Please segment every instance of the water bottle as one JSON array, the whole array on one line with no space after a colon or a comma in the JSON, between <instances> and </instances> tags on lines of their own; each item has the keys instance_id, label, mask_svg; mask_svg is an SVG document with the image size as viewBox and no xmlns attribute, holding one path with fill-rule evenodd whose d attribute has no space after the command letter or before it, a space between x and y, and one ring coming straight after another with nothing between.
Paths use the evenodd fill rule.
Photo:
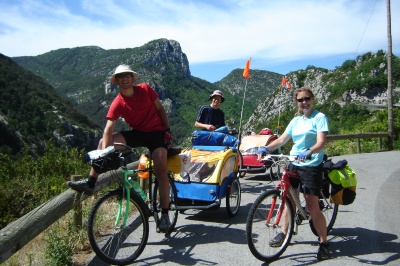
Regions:
<instances>
[{"instance_id":1,"label":"water bottle","mask_svg":"<svg viewBox=\"0 0 400 266\"><path fill-rule=\"evenodd\" d=\"M148 166L149 160L146 156L145 154L142 154L139 160L138 168L139 170L146 169ZM149 172L139 172L138 175L141 178L148 178L149 176Z\"/></svg>"},{"instance_id":2,"label":"water bottle","mask_svg":"<svg viewBox=\"0 0 400 266\"><path fill-rule=\"evenodd\" d=\"M147 196L146 192L142 189L140 185L137 181L138 180L135 180L131 178L128 179L132 182L130 182L132 185L136 193L144 200L146 200Z\"/></svg>"}]
</instances>

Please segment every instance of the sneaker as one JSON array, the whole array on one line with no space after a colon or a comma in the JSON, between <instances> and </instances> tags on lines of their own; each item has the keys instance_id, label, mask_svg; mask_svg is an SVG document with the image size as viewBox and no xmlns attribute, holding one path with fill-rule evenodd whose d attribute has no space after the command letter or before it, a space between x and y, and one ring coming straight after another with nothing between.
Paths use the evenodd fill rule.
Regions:
<instances>
[{"instance_id":1,"label":"sneaker","mask_svg":"<svg viewBox=\"0 0 400 266\"><path fill-rule=\"evenodd\" d=\"M159 222L158 227L158 231L163 233L167 233L169 229L171 224L169 218L168 214L162 214L160 219Z\"/></svg>"},{"instance_id":2,"label":"sneaker","mask_svg":"<svg viewBox=\"0 0 400 266\"><path fill-rule=\"evenodd\" d=\"M90 196L94 194L94 186L93 188L89 186L88 180L80 180L82 181L73 182L71 181L67 182L67 185L71 188L79 192L83 192L87 195Z\"/></svg>"},{"instance_id":3,"label":"sneaker","mask_svg":"<svg viewBox=\"0 0 400 266\"><path fill-rule=\"evenodd\" d=\"M330 247L329 243L320 243L319 245L319 249L317 255L317 259L319 260L323 260L330 259Z\"/></svg>"},{"instance_id":4,"label":"sneaker","mask_svg":"<svg viewBox=\"0 0 400 266\"><path fill-rule=\"evenodd\" d=\"M286 237L287 236L283 233L281 232L277 234L269 243L270 246L273 247L278 247L282 246L283 243Z\"/></svg>"}]
</instances>

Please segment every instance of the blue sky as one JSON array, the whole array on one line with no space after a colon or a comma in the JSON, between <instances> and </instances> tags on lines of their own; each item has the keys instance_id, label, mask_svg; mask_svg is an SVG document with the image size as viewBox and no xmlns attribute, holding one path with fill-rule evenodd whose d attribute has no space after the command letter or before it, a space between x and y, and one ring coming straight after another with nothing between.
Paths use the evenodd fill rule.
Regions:
<instances>
[{"instance_id":1,"label":"blue sky","mask_svg":"<svg viewBox=\"0 0 400 266\"><path fill-rule=\"evenodd\" d=\"M188 58L192 75L213 82L220 80L236 68L244 68L246 61L251 57L251 69L267 70L282 74L305 68L309 65L331 69L341 65L346 59L354 59L360 54L388 49L387 38L387 9L386 0L260 0L127 0L123 1L111 0L0 0L0 53L10 57L39 55L56 49L95 45L105 49L114 49L139 47L152 40L162 38L177 40ZM392 49L395 55L400 56L400 0L391 0Z\"/></svg>"}]
</instances>

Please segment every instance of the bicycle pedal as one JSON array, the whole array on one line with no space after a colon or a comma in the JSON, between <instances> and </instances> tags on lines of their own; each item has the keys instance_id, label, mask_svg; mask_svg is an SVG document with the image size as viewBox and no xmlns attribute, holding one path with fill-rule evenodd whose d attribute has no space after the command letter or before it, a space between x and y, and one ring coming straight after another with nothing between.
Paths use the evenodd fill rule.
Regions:
<instances>
[{"instance_id":1,"label":"bicycle pedal","mask_svg":"<svg viewBox=\"0 0 400 266\"><path fill-rule=\"evenodd\" d=\"M296 224L298 225L302 224L303 219L302 218L299 212L297 212L295 219Z\"/></svg>"}]
</instances>

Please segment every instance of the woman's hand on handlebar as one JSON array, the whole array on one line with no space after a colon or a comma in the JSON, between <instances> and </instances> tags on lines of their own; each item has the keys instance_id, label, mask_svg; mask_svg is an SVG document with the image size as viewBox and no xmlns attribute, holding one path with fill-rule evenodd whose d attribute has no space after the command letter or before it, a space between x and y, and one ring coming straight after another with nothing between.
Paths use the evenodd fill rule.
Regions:
<instances>
[{"instance_id":1,"label":"woman's hand on handlebar","mask_svg":"<svg viewBox=\"0 0 400 266\"><path fill-rule=\"evenodd\" d=\"M300 162L304 162L306 160L311 158L312 152L310 149L307 149L307 150L299 154L298 159Z\"/></svg>"}]
</instances>

